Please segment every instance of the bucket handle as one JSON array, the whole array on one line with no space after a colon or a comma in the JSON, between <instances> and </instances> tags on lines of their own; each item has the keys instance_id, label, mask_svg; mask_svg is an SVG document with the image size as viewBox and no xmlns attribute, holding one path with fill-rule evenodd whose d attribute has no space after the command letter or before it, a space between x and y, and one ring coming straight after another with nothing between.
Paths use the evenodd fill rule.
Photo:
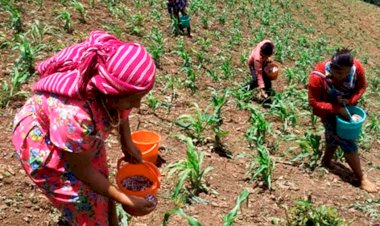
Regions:
<instances>
[{"instance_id":1,"label":"bucket handle","mask_svg":"<svg viewBox=\"0 0 380 226\"><path fill-rule=\"evenodd\" d=\"M145 153L150 152L157 147L158 144L156 144L158 143L154 144L151 148L146 151L143 152Z\"/></svg>"},{"instance_id":2,"label":"bucket handle","mask_svg":"<svg viewBox=\"0 0 380 226\"><path fill-rule=\"evenodd\" d=\"M158 178L160 177L160 175L156 175L158 174L148 166L146 165L148 164L143 164L150 172ZM117 163L117 170L121 169L120 168L121 163L124 159L123 157L119 159ZM160 187L161 183L160 184L160 180L157 180L158 184L158 187ZM146 163L147 162L143 160L142 163ZM151 164L153 164L152 162Z\"/></svg>"}]
</instances>

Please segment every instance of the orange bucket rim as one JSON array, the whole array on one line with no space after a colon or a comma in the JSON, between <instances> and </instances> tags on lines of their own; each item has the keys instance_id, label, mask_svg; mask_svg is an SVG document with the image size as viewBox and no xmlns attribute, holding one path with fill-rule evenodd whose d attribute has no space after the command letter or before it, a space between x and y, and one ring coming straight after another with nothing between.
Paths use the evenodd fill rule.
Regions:
<instances>
[{"instance_id":1,"label":"orange bucket rim","mask_svg":"<svg viewBox=\"0 0 380 226\"><path fill-rule=\"evenodd\" d=\"M151 194L156 195L157 191L160 186L160 174L159 170L153 163L146 161L142 162L144 163L139 163L140 165L144 165L148 170L150 177L147 177L147 175L137 173L133 176L142 176L146 177L153 182L152 186L142 191L132 191L127 189L122 186L121 181L127 177L133 175L129 175L123 176L123 171L119 170L121 169L120 164L123 159L124 158L122 158L118 160L118 161L116 177L116 182L120 190L127 195L144 196ZM137 164L126 163L123 167L136 165ZM152 178L157 178L155 179L150 179Z\"/></svg>"},{"instance_id":2,"label":"orange bucket rim","mask_svg":"<svg viewBox=\"0 0 380 226\"><path fill-rule=\"evenodd\" d=\"M150 145L148 144L156 143L160 143L161 139L161 135L158 133L154 131L148 130L139 130L131 132L131 136L135 135L134 134L142 132L146 132L151 133L157 136L158 138L156 142L151 142L135 141L132 136L132 140L132 141L137 144Z\"/></svg>"}]
</instances>

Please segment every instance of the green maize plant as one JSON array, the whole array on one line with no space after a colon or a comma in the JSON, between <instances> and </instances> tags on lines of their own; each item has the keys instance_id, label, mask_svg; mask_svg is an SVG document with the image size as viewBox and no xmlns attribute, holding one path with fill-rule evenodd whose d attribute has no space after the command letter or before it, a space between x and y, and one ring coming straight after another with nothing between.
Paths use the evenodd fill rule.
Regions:
<instances>
[{"instance_id":1,"label":"green maize plant","mask_svg":"<svg viewBox=\"0 0 380 226\"><path fill-rule=\"evenodd\" d=\"M185 80L184 81L184 85L185 87L190 89L192 96L195 93L198 88L196 84L196 77L197 77L195 73L191 67L185 67L181 69L181 72L186 72L187 76Z\"/></svg>"},{"instance_id":2,"label":"green maize plant","mask_svg":"<svg viewBox=\"0 0 380 226\"><path fill-rule=\"evenodd\" d=\"M226 226L232 226L237 215L239 210L240 210L242 204L248 199L249 195L249 191L245 188L241 193L236 200L236 204L234 208L227 214L223 217L224 221L223 225Z\"/></svg>"},{"instance_id":3,"label":"green maize plant","mask_svg":"<svg viewBox=\"0 0 380 226\"><path fill-rule=\"evenodd\" d=\"M285 101L284 97L283 99L281 95L282 94L277 93L274 98L273 104L271 106L271 112L279 117L283 123L282 131L287 132L288 130L288 126L291 125L292 127L296 126L297 122L297 112L296 108L292 102Z\"/></svg>"},{"instance_id":4,"label":"green maize plant","mask_svg":"<svg viewBox=\"0 0 380 226\"><path fill-rule=\"evenodd\" d=\"M71 22L71 15L68 11L64 10L59 13L59 15L55 18L61 20L64 24L64 29L65 29L67 33L72 33L73 29L72 31Z\"/></svg>"},{"instance_id":5,"label":"green maize plant","mask_svg":"<svg viewBox=\"0 0 380 226\"><path fill-rule=\"evenodd\" d=\"M234 71L233 69L232 62L231 58L229 58L225 59L222 63L221 68L223 72L224 76L223 79L227 80L232 76L234 75Z\"/></svg>"},{"instance_id":6,"label":"green maize plant","mask_svg":"<svg viewBox=\"0 0 380 226\"><path fill-rule=\"evenodd\" d=\"M160 105L161 104L159 100L154 96L153 92L149 92L146 96L147 102L148 102L148 106L153 110L154 113L155 111Z\"/></svg>"},{"instance_id":7,"label":"green maize plant","mask_svg":"<svg viewBox=\"0 0 380 226\"><path fill-rule=\"evenodd\" d=\"M142 4L141 0L134 0L134 4L137 9L141 9L142 8Z\"/></svg>"},{"instance_id":8,"label":"green maize plant","mask_svg":"<svg viewBox=\"0 0 380 226\"><path fill-rule=\"evenodd\" d=\"M195 112L195 116L192 116L187 114L183 114L178 117L175 123L187 133L187 135L196 140L196 143L204 143L204 138L203 133L205 129L207 124L208 116L202 112L198 105L199 104L194 103Z\"/></svg>"},{"instance_id":9,"label":"green maize plant","mask_svg":"<svg viewBox=\"0 0 380 226\"><path fill-rule=\"evenodd\" d=\"M380 134L380 123L377 116L373 114L372 114L367 118L369 119L366 124L365 127L365 131L367 131L372 132L379 140Z\"/></svg>"},{"instance_id":10,"label":"green maize plant","mask_svg":"<svg viewBox=\"0 0 380 226\"><path fill-rule=\"evenodd\" d=\"M219 77L215 70L207 69L206 68L206 72L210 77L213 81L219 81Z\"/></svg>"},{"instance_id":11,"label":"green maize plant","mask_svg":"<svg viewBox=\"0 0 380 226\"><path fill-rule=\"evenodd\" d=\"M85 20L86 14L86 12L84 7L83 4L75 0L73 1L71 1L72 6L80 15L80 22L82 23L86 23L86 18Z\"/></svg>"},{"instance_id":12,"label":"green maize plant","mask_svg":"<svg viewBox=\"0 0 380 226\"><path fill-rule=\"evenodd\" d=\"M202 37L201 37L196 40L196 44L201 46L201 50L205 52L207 52L211 44L211 43L210 39L206 38L206 39Z\"/></svg>"},{"instance_id":13,"label":"green maize plant","mask_svg":"<svg viewBox=\"0 0 380 226\"><path fill-rule=\"evenodd\" d=\"M168 176L171 177L175 172L178 176L178 180L172 193L172 198L176 200L185 200L186 202L190 201L195 200L199 193L204 192L208 192L209 189L205 180L205 176L209 171L213 169L210 165L204 169L202 167L204 156L203 152L198 153L195 148L195 147L191 138L183 135L177 135L176 137L186 142L187 146L187 159L183 160L173 163L168 166L169 170ZM189 183L184 192L185 181Z\"/></svg>"},{"instance_id":14,"label":"green maize plant","mask_svg":"<svg viewBox=\"0 0 380 226\"><path fill-rule=\"evenodd\" d=\"M240 110L247 109L247 103L251 100L252 96L252 92L247 89L248 88L243 87L232 91L233 94L236 100L236 107Z\"/></svg>"},{"instance_id":15,"label":"green maize plant","mask_svg":"<svg viewBox=\"0 0 380 226\"><path fill-rule=\"evenodd\" d=\"M155 9L153 9L151 13L151 18L156 21L158 22L161 21L162 17L161 12Z\"/></svg>"},{"instance_id":16,"label":"green maize plant","mask_svg":"<svg viewBox=\"0 0 380 226\"><path fill-rule=\"evenodd\" d=\"M14 45L13 50L19 51L21 53L20 54L15 63L19 70L25 71L29 73L29 74L33 74L34 72L34 61L36 57L37 54L44 48L44 44L38 44L34 47L28 38L23 35L16 35L16 39L17 41Z\"/></svg>"},{"instance_id":17,"label":"green maize plant","mask_svg":"<svg viewBox=\"0 0 380 226\"><path fill-rule=\"evenodd\" d=\"M185 46L179 46L178 50L175 51L177 55L181 57L183 61L182 66L182 68L191 67L192 63L192 61L191 57L189 53L184 47Z\"/></svg>"},{"instance_id":18,"label":"green maize plant","mask_svg":"<svg viewBox=\"0 0 380 226\"><path fill-rule=\"evenodd\" d=\"M208 57L207 59L207 54L203 51L199 51L193 50L194 53L197 59L198 66L197 67L198 69L205 68L206 70L208 69L204 66L206 63L210 63L210 59Z\"/></svg>"},{"instance_id":19,"label":"green maize plant","mask_svg":"<svg viewBox=\"0 0 380 226\"><path fill-rule=\"evenodd\" d=\"M163 222L163 226L167 226L169 221L170 216L174 214L185 218L190 226L201 226L201 225L198 221L198 220L193 217L189 216L180 208L174 208L176 209L172 209L166 212L165 213Z\"/></svg>"},{"instance_id":20,"label":"green maize plant","mask_svg":"<svg viewBox=\"0 0 380 226\"><path fill-rule=\"evenodd\" d=\"M299 140L297 142L302 151L302 152L293 158L292 157L292 161L296 161L300 159L304 159L307 158L308 160L306 165L308 169L313 170L317 167L318 167L320 163L320 159L322 155L321 144L321 136L312 133L312 132L308 130L304 132L304 136Z\"/></svg>"},{"instance_id":21,"label":"green maize plant","mask_svg":"<svg viewBox=\"0 0 380 226\"><path fill-rule=\"evenodd\" d=\"M31 28L30 29L27 33L28 34L30 34L35 44L36 43L41 43L42 41L43 36L47 33L52 30L52 28L51 26L42 24L39 20L35 20L33 24L31 24Z\"/></svg>"},{"instance_id":22,"label":"green maize plant","mask_svg":"<svg viewBox=\"0 0 380 226\"><path fill-rule=\"evenodd\" d=\"M241 54L240 61L240 62L242 65L246 65L248 60L248 55L246 50L243 50Z\"/></svg>"},{"instance_id":23,"label":"green maize plant","mask_svg":"<svg viewBox=\"0 0 380 226\"><path fill-rule=\"evenodd\" d=\"M214 137L215 137L214 141L215 145L214 150L222 156L227 157L232 157L232 153L226 149L226 148L222 143L221 139L228 134L228 132L221 129L222 124L223 120L221 116L221 112L222 108L227 102L230 90L226 89L222 95L220 97L218 94L214 89L212 93L213 114L208 117L207 118L207 123L211 128L211 129L214 133Z\"/></svg>"},{"instance_id":24,"label":"green maize plant","mask_svg":"<svg viewBox=\"0 0 380 226\"><path fill-rule=\"evenodd\" d=\"M2 2L1 5L10 15L10 24L11 28L15 30L17 34L23 32L21 15L20 10L14 5L8 1L4 2Z\"/></svg>"},{"instance_id":25,"label":"green maize plant","mask_svg":"<svg viewBox=\"0 0 380 226\"><path fill-rule=\"evenodd\" d=\"M142 31L142 26L144 18L142 14L139 12L135 15L130 16L130 23L129 21L131 33L133 35L140 35Z\"/></svg>"},{"instance_id":26,"label":"green maize plant","mask_svg":"<svg viewBox=\"0 0 380 226\"><path fill-rule=\"evenodd\" d=\"M296 205L290 209L287 213L287 225L292 226L318 225L321 226L344 226L348 225L343 218L340 217L336 209L332 207L328 207L323 205L317 206L310 200L300 200L296 201Z\"/></svg>"},{"instance_id":27,"label":"green maize plant","mask_svg":"<svg viewBox=\"0 0 380 226\"><path fill-rule=\"evenodd\" d=\"M264 115L253 105L248 103L247 108L250 112L250 122L251 126L247 129L245 136L248 142L250 147L252 148L254 143L257 147L263 145L265 142L267 133L270 132L271 124L266 120Z\"/></svg>"},{"instance_id":28,"label":"green maize plant","mask_svg":"<svg viewBox=\"0 0 380 226\"><path fill-rule=\"evenodd\" d=\"M242 35L241 30L237 29L233 29L232 33L231 34L230 38L228 42L230 46L239 46L241 43L242 39Z\"/></svg>"},{"instance_id":29,"label":"green maize plant","mask_svg":"<svg viewBox=\"0 0 380 226\"><path fill-rule=\"evenodd\" d=\"M201 19L202 28L204 29L208 29L209 27L209 20L208 16L202 16Z\"/></svg>"},{"instance_id":30,"label":"green maize plant","mask_svg":"<svg viewBox=\"0 0 380 226\"><path fill-rule=\"evenodd\" d=\"M251 160L248 167L247 174L249 174L251 180L258 178L263 181L264 185L270 190L272 187L272 174L275 167L275 163L272 159L269 153L269 152L265 146L261 145L257 147L258 156L249 153L249 157Z\"/></svg>"},{"instance_id":31,"label":"green maize plant","mask_svg":"<svg viewBox=\"0 0 380 226\"><path fill-rule=\"evenodd\" d=\"M155 25L152 29L152 33L150 35L150 39L154 41L153 42L151 46L149 47L149 51L152 55L153 58L155 62L158 67L160 66L160 59L164 52L164 42L163 35L159 29Z\"/></svg>"},{"instance_id":32,"label":"green maize plant","mask_svg":"<svg viewBox=\"0 0 380 226\"><path fill-rule=\"evenodd\" d=\"M225 25L227 20L227 13L225 9L223 9L223 13L219 14L218 19L219 23L223 25Z\"/></svg>"}]
</instances>

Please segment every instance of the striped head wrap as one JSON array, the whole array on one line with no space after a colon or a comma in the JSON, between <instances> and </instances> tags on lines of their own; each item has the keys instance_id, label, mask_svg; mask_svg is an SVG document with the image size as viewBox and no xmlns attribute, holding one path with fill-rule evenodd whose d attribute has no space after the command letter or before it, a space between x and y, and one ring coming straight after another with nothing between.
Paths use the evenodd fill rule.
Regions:
<instances>
[{"instance_id":1,"label":"striped head wrap","mask_svg":"<svg viewBox=\"0 0 380 226\"><path fill-rule=\"evenodd\" d=\"M34 84L33 91L43 91L76 98L83 98L93 93L93 91L97 90L106 95L130 95L139 92L150 90L154 86L155 72L156 67L153 60L147 51L142 45L135 43L126 43L107 33L100 31L93 31L86 40L81 43L70 46L62 50L50 58L37 64L36 68L41 78Z\"/></svg>"}]
</instances>

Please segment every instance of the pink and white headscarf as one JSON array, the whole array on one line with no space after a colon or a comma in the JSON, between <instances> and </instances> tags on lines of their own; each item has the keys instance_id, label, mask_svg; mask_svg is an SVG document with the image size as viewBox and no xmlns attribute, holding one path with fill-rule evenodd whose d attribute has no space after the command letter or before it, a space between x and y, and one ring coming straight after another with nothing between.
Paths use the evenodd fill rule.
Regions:
<instances>
[{"instance_id":1,"label":"pink and white headscarf","mask_svg":"<svg viewBox=\"0 0 380 226\"><path fill-rule=\"evenodd\" d=\"M153 87L155 78L155 65L154 61L147 51L142 45L135 43L126 43L107 33L100 31L93 31L87 39L81 43L70 46L62 50L50 58L37 64L36 68L40 75L40 79L35 83L33 89L36 91L43 91L76 98L82 98L92 93L92 91L97 90L106 95L130 95L138 92L147 91Z\"/></svg>"}]
</instances>

